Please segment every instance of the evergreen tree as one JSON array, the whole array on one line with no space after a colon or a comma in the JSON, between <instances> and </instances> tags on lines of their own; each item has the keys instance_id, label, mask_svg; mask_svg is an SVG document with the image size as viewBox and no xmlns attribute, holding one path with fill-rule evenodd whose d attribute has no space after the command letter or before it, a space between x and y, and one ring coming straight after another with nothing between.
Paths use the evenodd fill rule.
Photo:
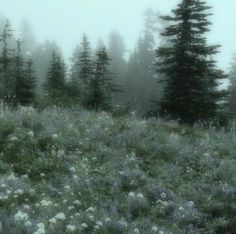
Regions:
<instances>
[{"instance_id":1,"label":"evergreen tree","mask_svg":"<svg viewBox=\"0 0 236 234\"><path fill-rule=\"evenodd\" d=\"M87 106L88 90L88 85L90 81L92 73L91 54L90 44L88 40L88 38L84 33L82 40L80 49L79 62L79 69L80 67L79 76L79 81L82 98L82 104L85 106Z\"/></svg>"},{"instance_id":2,"label":"evergreen tree","mask_svg":"<svg viewBox=\"0 0 236 234\"><path fill-rule=\"evenodd\" d=\"M125 54L126 50L124 41L122 37L119 33L118 31L112 31L110 34L109 39L109 43L108 52L111 59L110 66L111 71L115 74L114 78L116 83L123 87L125 84L125 76L127 68L127 63L125 59ZM126 99L123 92L119 92L114 94L114 102L117 104L121 104L126 102Z\"/></svg>"},{"instance_id":3,"label":"evergreen tree","mask_svg":"<svg viewBox=\"0 0 236 234\"><path fill-rule=\"evenodd\" d=\"M94 72L89 82L88 98L87 103L88 107L97 110L110 110L112 106L112 97L113 93L119 90L119 88L112 78L112 74L109 70L110 58L109 59L105 46L104 48L99 50L97 54L97 60L94 67Z\"/></svg>"},{"instance_id":4,"label":"evergreen tree","mask_svg":"<svg viewBox=\"0 0 236 234\"><path fill-rule=\"evenodd\" d=\"M148 111L151 107L151 101L159 101L162 94L163 85L156 85L160 75L155 73L155 50L156 44L155 35L157 32L159 26L159 29L162 25L162 22L160 20L156 20L158 13L153 11L152 9L147 9L144 14L145 18L144 30L140 35L134 52L132 52L129 58L125 88L125 91L127 98L132 105L132 108L140 111Z\"/></svg>"},{"instance_id":5,"label":"evergreen tree","mask_svg":"<svg viewBox=\"0 0 236 234\"><path fill-rule=\"evenodd\" d=\"M52 55L49 71L47 77L47 79L44 85L50 100L49 99L50 103L57 104L62 104L64 100L65 94L65 67L64 63L59 55L54 51L53 50Z\"/></svg>"},{"instance_id":6,"label":"evergreen tree","mask_svg":"<svg viewBox=\"0 0 236 234\"><path fill-rule=\"evenodd\" d=\"M25 83L23 71L23 60L21 52L21 46L22 44L20 40L18 38L17 43L17 50L15 58L15 72L14 76L15 80L14 100L14 105L17 105L22 103L24 88Z\"/></svg>"},{"instance_id":7,"label":"evergreen tree","mask_svg":"<svg viewBox=\"0 0 236 234\"><path fill-rule=\"evenodd\" d=\"M35 88L36 80L34 76L33 77L32 63L33 65L31 58L26 64L26 66L24 66L24 62L21 48L22 44L20 40L17 40L17 53L15 59L15 81L14 104L16 105L20 105L25 106L30 105L33 103L35 96Z\"/></svg>"},{"instance_id":8,"label":"evergreen tree","mask_svg":"<svg viewBox=\"0 0 236 234\"><path fill-rule=\"evenodd\" d=\"M79 74L80 70L79 63L80 51L80 47L81 46L77 45L73 52L72 57L70 59L71 64L70 73L70 78L71 82L76 84L76 86L79 82Z\"/></svg>"},{"instance_id":9,"label":"evergreen tree","mask_svg":"<svg viewBox=\"0 0 236 234\"><path fill-rule=\"evenodd\" d=\"M44 83L45 85L47 74L50 68L50 64L51 58L53 51L60 56L62 56L62 53L60 48L56 43L55 41L51 41L47 40L42 44L38 44L35 49L34 48L32 55L33 65L33 69L35 72L35 76L37 77L37 81L40 88Z\"/></svg>"},{"instance_id":10,"label":"evergreen tree","mask_svg":"<svg viewBox=\"0 0 236 234\"><path fill-rule=\"evenodd\" d=\"M79 65L80 47L81 46L77 46L74 51L71 58L70 59L71 63L70 74L70 79L66 86L67 90L67 95L71 102L72 103L77 103L80 101L79 99L81 95L81 93L79 81L80 66Z\"/></svg>"},{"instance_id":11,"label":"evergreen tree","mask_svg":"<svg viewBox=\"0 0 236 234\"><path fill-rule=\"evenodd\" d=\"M36 95L36 90L35 92L36 86L36 79L34 75L33 66L33 64L32 59L29 59L26 63L26 65L24 73L25 84L24 85L23 96L21 104L24 105L32 105L34 102Z\"/></svg>"},{"instance_id":12,"label":"evergreen tree","mask_svg":"<svg viewBox=\"0 0 236 234\"><path fill-rule=\"evenodd\" d=\"M218 80L226 77L222 71L216 68L214 59L212 61L212 55L216 54L219 46L208 46L204 34L209 31L209 25L211 24L208 20L209 15L208 10L212 8L208 6L205 1L197 0L182 0L176 9L172 11L173 16L167 16L162 18L172 24L167 27L162 35L170 42L170 46L166 47L160 47L157 51L157 57L159 58L157 70L165 75L166 85L163 98L160 103L160 114L167 116L174 119L180 119L181 122L192 124L198 121L204 121L209 120L215 117L219 110L219 103L224 94L218 90Z\"/></svg>"},{"instance_id":13,"label":"evergreen tree","mask_svg":"<svg viewBox=\"0 0 236 234\"><path fill-rule=\"evenodd\" d=\"M33 29L32 28L29 22L25 19L23 19L20 24L20 33L22 44L22 53L23 57L31 57L36 47L36 40Z\"/></svg>"},{"instance_id":14,"label":"evergreen tree","mask_svg":"<svg viewBox=\"0 0 236 234\"><path fill-rule=\"evenodd\" d=\"M236 55L235 55L231 64L230 74L229 76L230 80L229 93L229 97L228 101L229 105L229 111L235 119L236 115Z\"/></svg>"},{"instance_id":15,"label":"evergreen tree","mask_svg":"<svg viewBox=\"0 0 236 234\"><path fill-rule=\"evenodd\" d=\"M12 31L10 23L7 19L7 21L0 36L0 42L2 42L2 51L0 57L0 97L4 102L11 103L13 98L14 86L14 81L12 76L12 72L11 70L13 62L12 50L9 46L9 43L13 35L12 36L13 29Z\"/></svg>"}]
</instances>

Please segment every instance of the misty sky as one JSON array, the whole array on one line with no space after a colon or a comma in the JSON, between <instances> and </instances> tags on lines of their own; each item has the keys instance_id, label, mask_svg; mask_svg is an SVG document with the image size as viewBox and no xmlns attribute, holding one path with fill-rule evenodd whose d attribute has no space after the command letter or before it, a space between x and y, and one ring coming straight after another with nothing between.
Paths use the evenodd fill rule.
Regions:
<instances>
[{"instance_id":1,"label":"misty sky","mask_svg":"<svg viewBox=\"0 0 236 234\"><path fill-rule=\"evenodd\" d=\"M16 30L21 19L25 18L29 20L34 29L35 34L39 42L43 41L47 38L56 40L59 45L62 49L66 58L70 57L74 48L80 41L82 33L87 33L94 45L99 37L106 38L111 30L116 29L120 31L121 35L125 38L127 49L132 49L136 43L139 33L142 29L143 23L143 13L147 7L151 7L155 10L159 10L163 14L169 13L176 5L180 1L176 0L0 0L0 15L7 16ZM217 57L220 67L227 69L231 60L232 54L236 52L236 33L235 29L236 15L236 0L210 0L206 1L213 7L213 13L215 14L212 18L212 31L209 35L209 42L222 45L221 52Z\"/></svg>"}]
</instances>

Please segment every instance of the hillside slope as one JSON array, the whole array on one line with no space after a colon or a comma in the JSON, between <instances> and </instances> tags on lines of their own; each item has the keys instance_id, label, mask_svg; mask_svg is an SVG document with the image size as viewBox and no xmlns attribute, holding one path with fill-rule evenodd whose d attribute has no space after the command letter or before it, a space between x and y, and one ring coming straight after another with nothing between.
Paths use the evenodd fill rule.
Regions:
<instances>
[{"instance_id":1,"label":"hillside slope","mask_svg":"<svg viewBox=\"0 0 236 234\"><path fill-rule=\"evenodd\" d=\"M20 110L0 112L0 233L34 233L38 234L47 233L145 233L236 233L236 132L210 129L206 130L184 127L174 123L153 119L144 120L134 116L114 117L106 113L96 113L79 110L66 110L54 108L39 112L31 108L21 108Z\"/></svg>"}]
</instances>

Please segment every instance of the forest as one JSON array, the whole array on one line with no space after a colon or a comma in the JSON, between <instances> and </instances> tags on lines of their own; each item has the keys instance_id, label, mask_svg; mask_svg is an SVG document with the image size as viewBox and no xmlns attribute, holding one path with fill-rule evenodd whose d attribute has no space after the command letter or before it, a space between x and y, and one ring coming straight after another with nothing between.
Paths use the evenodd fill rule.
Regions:
<instances>
[{"instance_id":1,"label":"forest","mask_svg":"<svg viewBox=\"0 0 236 234\"><path fill-rule=\"evenodd\" d=\"M6 17L0 17L0 234L61 234L65 233L132 234L184 234L236 234L236 157L236 56L232 55L232 61L227 71L219 68L216 57L220 52L222 46L211 44L208 39L208 34L211 30L212 7L204 0L180 0L174 9L170 10L169 15L164 15L152 8L144 9L143 28L136 41L135 48L127 52L126 41L118 30L111 30L106 42L100 39L94 47L88 35L83 33L68 61L56 41L49 40L39 42L29 21L24 19L20 22L19 33L15 29Z\"/></svg>"}]
</instances>

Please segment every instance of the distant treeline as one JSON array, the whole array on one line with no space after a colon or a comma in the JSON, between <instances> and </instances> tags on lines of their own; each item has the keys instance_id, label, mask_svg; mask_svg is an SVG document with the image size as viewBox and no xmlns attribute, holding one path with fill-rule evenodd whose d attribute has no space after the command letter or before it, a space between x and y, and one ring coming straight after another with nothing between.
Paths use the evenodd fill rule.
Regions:
<instances>
[{"instance_id":1,"label":"distant treeline","mask_svg":"<svg viewBox=\"0 0 236 234\"><path fill-rule=\"evenodd\" d=\"M194 0L182 0L172 12L171 16L160 17L158 13L149 8L145 13L145 20L144 29L139 38L134 51L130 53L128 60L124 58L126 53L125 41L117 31L111 32L107 48L103 42L99 41L96 49L91 48L88 36L84 35L72 54L70 69L65 64L62 53L56 42L47 41L43 44L37 43L30 24L25 20L21 22L20 38L16 39L9 21L1 19L0 24L0 96L1 101L13 107L20 105L32 105L42 108L49 105L56 105L69 106L78 104L89 109L111 111L118 107L123 109L140 111L149 115L162 116L169 119L176 119L183 123L193 124L200 121L208 122L214 120L224 121L229 118L236 115L236 58L234 60L230 74L230 85L228 90L219 90L219 81L229 77L217 67L213 57L218 51L219 45L208 46L205 34L209 29L210 23L208 19L210 7L207 6L206 1Z\"/></svg>"}]
</instances>

